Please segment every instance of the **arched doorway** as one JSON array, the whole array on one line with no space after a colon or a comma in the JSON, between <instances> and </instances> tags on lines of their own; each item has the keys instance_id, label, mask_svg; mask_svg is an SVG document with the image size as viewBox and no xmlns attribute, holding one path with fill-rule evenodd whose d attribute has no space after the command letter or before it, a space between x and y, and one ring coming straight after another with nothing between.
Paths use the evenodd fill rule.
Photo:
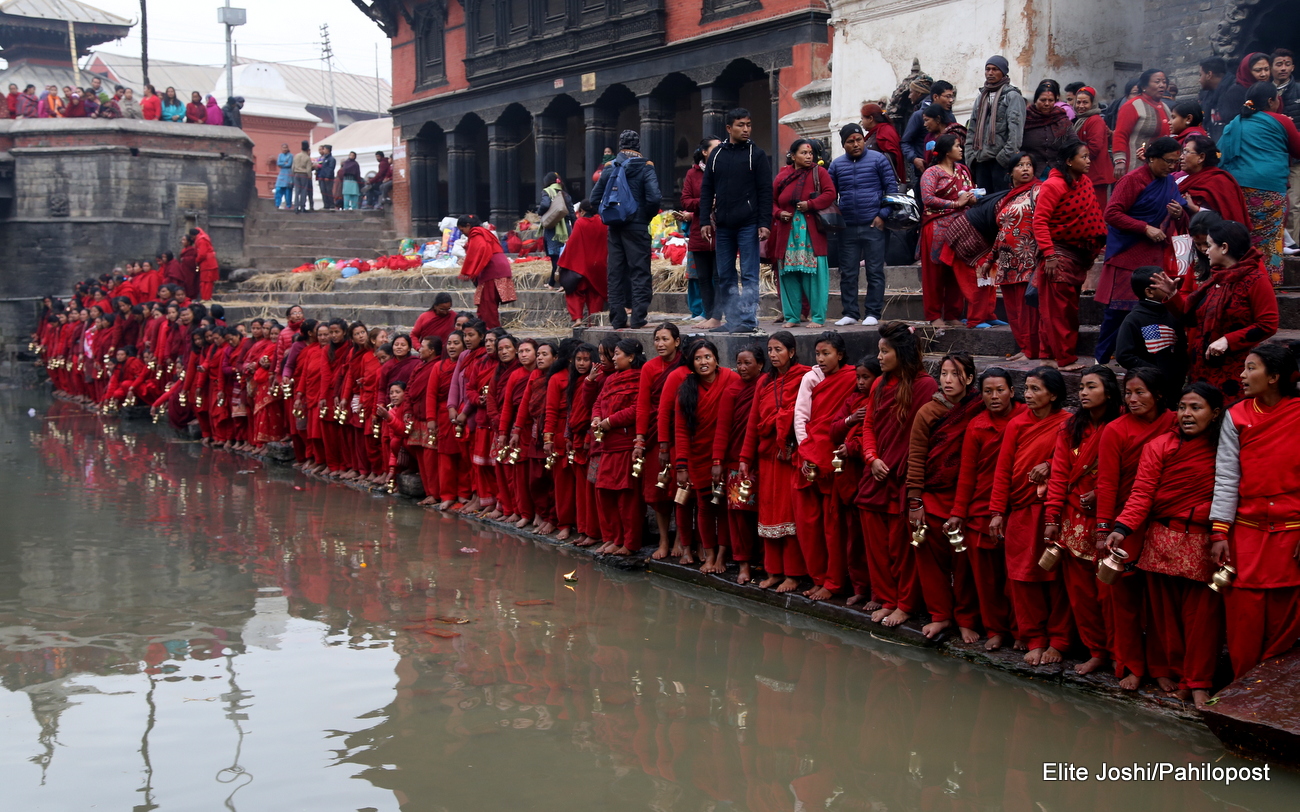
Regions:
<instances>
[{"instance_id":1,"label":"arched doorway","mask_svg":"<svg viewBox=\"0 0 1300 812\"><path fill-rule=\"evenodd\" d=\"M701 137L702 123L700 115L700 90L695 82L681 73L671 73L664 77L651 93L644 107L648 107L650 112L643 110L642 119L643 148L647 150L646 155L655 162L665 206L676 207L679 203L681 189L694 149Z\"/></svg>"},{"instance_id":2,"label":"arched doorway","mask_svg":"<svg viewBox=\"0 0 1300 812\"><path fill-rule=\"evenodd\" d=\"M518 103L509 105L487 129L489 157L490 197L490 219L501 233L510 230L528 205L536 202L537 194L535 175L535 150L532 115Z\"/></svg>"},{"instance_id":3,"label":"arched doorway","mask_svg":"<svg viewBox=\"0 0 1300 812\"><path fill-rule=\"evenodd\" d=\"M487 126L478 115L472 113L464 116L452 131L447 134L447 163L448 203L449 215L456 216L472 213L486 220L490 214L490 186L488 174L488 141Z\"/></svg>"},{"instance_id":4,"label":"arched doorway","mask_svg":"<svg viewBox=\"0 0 1300 812\"><path fill-rule=\"evenodd\" d=\"M568 94L560 94L551 100L543 112L537 117L534 130L537 139L535 176L539 198L542 179L549 172L559 173L566 190L575 200L582 198L585 192L584 169L588 164L584 136L583 111L581 105Z\"/></svg>"}]
</instances>

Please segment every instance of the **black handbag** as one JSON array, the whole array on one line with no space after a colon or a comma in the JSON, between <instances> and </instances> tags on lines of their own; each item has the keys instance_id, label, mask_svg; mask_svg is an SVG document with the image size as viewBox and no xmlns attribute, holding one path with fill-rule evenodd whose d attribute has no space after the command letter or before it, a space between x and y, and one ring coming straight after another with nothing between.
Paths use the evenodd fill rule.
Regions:
<instances>
[{"instance_id":1,"label":"black handbag","mask_svg":"<svg viewBox=\"0 0 1300 812\"><path fill-rule=\"evenodd\" d=\"M831 203L827 208L816 210L815 225L824 233L829 233L843 231L846 225L840 209L837 203ZM814 197L820 196L819 167L814 166L813 170L814 180Z\"/></svg>"}]
</instances>

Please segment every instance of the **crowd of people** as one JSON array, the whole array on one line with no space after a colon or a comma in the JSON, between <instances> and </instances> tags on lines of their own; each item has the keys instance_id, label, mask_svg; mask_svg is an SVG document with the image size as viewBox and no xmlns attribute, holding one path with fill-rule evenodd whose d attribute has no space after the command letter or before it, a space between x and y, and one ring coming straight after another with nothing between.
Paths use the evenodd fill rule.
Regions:
<instances>
[{"instance_id":1,"label":"crowd of people","mask_svg":"<svg viewBox=\"0 0 1300 812\"><path fill-rule=\"evenodd\" d=\"M179 96L174 87L167 87L160 95L152 84L144 85L141 96L137 98L132 88L117 84L110 94L101 77L93 76L87 87L49 85L39 92L34 84L29 84L20 90L17 84L9 83L5 104L0 110L0 118L83 118L132 119L241 127L242 123L240 112L244 103L243 97L231 97L224 107L218 104L214 95L192 91L188 101Z\"/></svg>"},{"instance_id":2,"label":"crowd of people","mask_svg":"<svg viewBox=\"0 0 1300 812\"><path fill-rule=\"evenodd\" d=\"M1236 677L1300 638L1300 532L1292 514L1300 488L1287 451L1300 425L1297 355L1286 343L1256 343L1249 328L1207 343L1236 393L1165 366L1135 365L1121 378L1103 364L1083 369L1075 410L1061 370L1045 365L1029 371L1019 398L1013 373L995 366L979 371L966 353L944 355L936 377L926 371L918 335L902 321L879 324L876 353L850 360L841 334L823 331L808 365L785 330L724 358L707 335L685 336L670 321L654 328L652 359L638 340L611 333L594 346L582 341L521 338L453 309L450 294L440 293L408 334L337 320L316 322L294 305L284 317L227 325L220 307L187 302L174 284L161 284L158 302L131 304L159 271L148 269L120 284L111 303L92 285L66 305L53 301L33 344L58 393L107 410L143 405L181 431L195 424L208 445L259 454L285 443L303 472L394 489L401 473L417 473L428 507L505 522L612 556L635 556L650 537L653 555L721 574L735 563L738 583L825 600L842 597L888 627L928 613L922 634L1019 649L1033 667L1078 654L1080 674L1110 667L1127 690L1149 680L1200 705L1221 682L1215 671L1225 642ZM1234 299L1232 255L1250 251L1244 226L1219 221L1208 234L1216 298ZM1201 313L1206 286L1187 294L1159 268L1143 267L1144 293L1183 315ZM1197 324L1203 343L1232 317L1216 310ZM1140 347L1150 352L1165 332L1143 330ZM1247 273L1272 292L1257 265Z\"/></svg>"},{"instance_id":3,"label":"crowd of people","mask_svg":"<svg viewBox=\"0 0 1300 812\"><path fill-rule=\"evenodd\" d=\"M275 206L280 210L309 211L314 210L313 174L321 196L321 208L326 211L370 209L383 211L392 187L392 164L382 151L375 153L377 168L363 177L355 150L349 153L341 163L334 157L331 144L319 144L317 157L312 158L310 142L303 140L297 153L291 153L289 143L282 144L280 153L273 159L277 172L273 188Z\"/></svg>"},{"instance_id":4,"label":"crowd of people","mask_svg":"<svg viewBox=\"0 0 1300 812\"><path fill-rule=\"evenodd\" d=\"M1078 302L1095 259L1105 261L1095 299L1106 307L1096 356L1103 363L1113 358L1121 325L1144 298L1131 290L1134 269L1154 264L1191 283L1197 237L1215 217L1247 226L1254 251L1248 261L1261 264L1274 286L1281 285L1286 217L1300 218L1300 86L1292 81L1293 55L1282 50L1247 56L1232 80L1221 58L1201 64L1201 99L1180 101L1164 70L1148 69L1103 111L1095 88L1045 79L1027 100L1009 81L1007 59L996 55L986 60L985 80L965 127L950 112L957 94L952 83L918 74L888 104L863 104L860 120L840 128L841 154L830 161L818 140L794 140L775 178L767 154L753 141L750 111L738 107L725 116L726 138L704 137L683 182L680 210L672 213L688 237L687 277L694 322L712 332L751 333L757 330L760 260L772 262L780 291L783 327L825 325L833 258L838 268L842 315L835 325L877 325L884 309L886 229L916 226L925 318L937 327L1011 327L1020 355L1077 370ZM651 293L649 222L659 210L661 192L656 174L641 152L638 132L624 131L616 154L606 155L590 198L575 207L595 214L607 228L606 271L610 321L616 328L645 326ZM547 231L547 250L560 269L566 268L562 241ZM1006 323L995 315L997 290L1005 303ZM917 215L900 190L910 187L917 201ZM859 302L859 273L866 268L866 291Z\"/></svg>"}]
</instances>

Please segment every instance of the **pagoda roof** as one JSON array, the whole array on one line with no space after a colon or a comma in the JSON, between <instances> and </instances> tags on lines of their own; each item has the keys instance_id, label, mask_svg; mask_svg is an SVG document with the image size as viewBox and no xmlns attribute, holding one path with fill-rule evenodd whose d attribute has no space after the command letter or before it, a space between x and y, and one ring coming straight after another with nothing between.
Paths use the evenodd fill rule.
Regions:
<instances>
[{"instance_id":1,"label":"pagoda roof","mask_svg":"<svg viewBox=\"0 0 1300 812\"><path fill-rule=\"evenodd\" d=\"M2 0L0 4L0 14L8 16L63 22L71 21L75 24L131 27L135 22L75 0Z\"/></svg>"}]
</instances>

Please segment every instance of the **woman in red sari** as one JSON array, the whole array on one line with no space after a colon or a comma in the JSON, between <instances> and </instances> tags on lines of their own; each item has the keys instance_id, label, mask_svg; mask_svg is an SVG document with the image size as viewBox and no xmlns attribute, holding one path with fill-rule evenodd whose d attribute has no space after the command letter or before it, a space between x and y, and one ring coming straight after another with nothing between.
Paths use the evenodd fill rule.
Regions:
<instances>
[{"instance_id":1,"label":"woman in red sari","mask_svg":"<svg viewBox=\"0 0 1300 812\"><path fill-rule=\"evenodd\" d=\"M1012 156L1011 177L1012 188L997 204L997 233L988 262L977 270L977 278L990 279L989 264L993 267L991 281L1001 292L1009 324L1019 350L1007 360L1037 359L1041 357L1039 337L1039 309L1025 304L1025 294L1037 271L1039 252L1033 229L1034 219L1041 183L1038 179L1034 159L1025 152Z\"/></svg>"},{"instance_id":2,"label":"woman in red sari","mask_svg":"<svg viewBox=\"0 0 1300 812\"><path fill-rule=\"evenodd\" d=\"M714 503L711 493L715 487L723 484L723 460L714 453L718 433L727 433L729 427L719 423L722 400L741 386L738 374L719 365L716 346L706 339L693 344L689 359L692 372L681 384L673 403L675 411L675 433L674 452L677 486L693 492L702 559L700 572L721 573L726 571L725 552L731 545L725 500Z\"/></svg>"},{"instance_id":3,"label":"woman in red sari","mask_svg":"<svg viewBox=\"0 0 1300 812\"><path fill-rule=\"evenodd\" d=\"M496 352L498 361L489 390L486 408L489 427L492 433L490 456L495 463L492 468L496 482L497 500L495 506L484 518L497 520L516 514L516 502L509 477L509 467L497 459L497 455L505 448L506 433L503 428L502 415L510 379L520 367L518 356L518 340L510 334L503 334L496 338Z\"/></svg>"},{"instance_id":4,"label":"woman in red sari","mask_svg":"<svg viewBox=\"0 0 1300 812\"><path fill-rule=\"evenodd\" d=\"M702 339L693 337L678 354L676 364L670 367L664 377L658 396L661 407L656 410L654 433L660 440L660 459L664 461L665 469L677 456L674 447L676 438L675 423L675 408L679 386L694 373L691 359ZM672 504L678 534L670 546L667 539L661 537L660 549L679 559L679 563L690 565L695 563L693 532L695 524L695 510L692 505ZM656 488L656 496L672 493L674 479L671 474L664 478L661 473Z\"/></svg>"},{"instance_id":5,"label":"woman in red sari","mask_svg":"<svg viewBox=\"0 0 1300 812\"><path fill-rule=\"evenodd\" d=\"M984 648L990 651L997 650L1014 637L1014 623L1007 595L1007 576L1006 559L997 539L989 531L990 515L989 502L1002 440L1009 422L1027 408L1014 400L1014 388L1010 373L1000 367L990 367L981 374L977 384L985 409L970 421L962 440L960 469L950 517L944 526L944 533L964 533L967 544L967 554L975 584L981 622L988 637Z\"/></svg>"},{"instance_id":6,"label":"woman in red sari","mask_svg":"<svg viewBox=\"0 0 1300 812\"><path fill-rule=\"evenodd\" d=\"M497 337L505 331L500 327L482 332L482 349L463 365L463 395L458 419L469 445L474 497L467 510L492 512L496 504L496 480L491 457L491 449L494 433L488 419L487 404L492 382L499 362L496 350ZM485 325L471 322L464 329L467 341Z\"/></svg>"},{"instance_id":7,"label":"woman in red sari","mask_svg":"<svg viewBox=\"0 0 1300 812\"><path fill-rule=\"evenodd\" d=\"M441 341L435 335L429 335L419 342L419 353L420 363L408 378L404 402L406 406L405 413L410 415L410 428L406 437L406 448L418 471L425 497L418 503L423 506L434 506L439 500L439 486L436 451L436 422L433 418L432 409L437 407L435 400L429 396L430 383L441 359L442 349Z\"/></svg>"},{"instance_id":8,"label":"woman in red sari","mask_svg":"<svg viewBox=\"0 0 1300 812\"><path fill-rule=\"evenodd\" d=\"M921 258L924 318L936 327L961 326L962 295L966 294L969 306L966 323L970 327L993 319L992 288L986 293L978 291L972 268L968 280L957 277L957 269L942 260L943 247L947 245L947 233L955 215L975 202L974 183L966 166L962 162L962 147L956 135L950 134L939 137L935 149L937 162L925 170L920 181L921 192L924 209L919 250Z\"/></svg>"},{"instance_id":9,"label":"woman in red sari","mask_svg":"<svg viewBox=\"0 0 1300 812\"><path fill-rule=\"evenodd\" d=\"M764 566L767 576L758 586L765 589L773 587L780 593L793 591L798 585L798 579L807 573L796 535L794 497L796 470L792 462L794 440L792 430L793 413L800 382L810 368L797 362L795 338L787 331L779 331L771 336L766 344L770 371L756 386L739 467L739 478L751 481L751 490L758 495L758 535L764 544Z\"/></svg>"},{"instance_id":10,"label":"woman in red sari","mask_svg":"<svg viewBox=\"0 0 1300 812\"><path fill-rule=\"evenodd\" d=\"M796 437L803 436L797 447L796 463L801 474L796 479L796 533L805 565L814 585L803 594L813 600L827 600L849 587L847 555L848 537L843 533L835 490L834 450L839 446L831 440L835 417L856 388L856 368L847 363L847 349L843 337L837 332L830 331L820 334L815 345L818 381L812 386L809 410L805 415L797 409L794 420Z\"/></svg>"},{"instance_id":11,"label":"woman in red sari","mask_svg":"<svg viewBox=\"0 0 1300 812\"><path fill-rule=\"evenodd\" d=\"M633 339L622 339L611 354L615 372L606 379L593 409L592 429L602 433L599 471L595 482L601 505L602 535L605 542L597 552L624 556L640 550L644 511L644 504L638 482L631 475L634 448L633 435L638 415L638 395L641 379L646 363L640 341Z\"/></svg>"},{"instance_id":12,"label":"woman in red sari","mask_svg":"<svg viewBox=\"0 0 1300 812\"><path fill-rule=\"evenodd\" d=\"M255 454L264 454L266 443L283 440L283 412L280 407L278 379L273 377L272 368L277 343L263 330L262 338L251 346L249 352L245 355L244 378L248 385L249 427L248 441Z\"/></svg>"},{"instance_id":13,"label":"woman in red sari","mask_svg":"<svg viewBox=\"0 0 1300 812\"><path fill-rule=\"evenodd\" d=\"M882 373L876 355L868 355L859 359L855 368L855 389L843 402L832 423L830 434L843 468L834 478L832 519L838 524L834 532L843 540L848 576L853 592L846 602L849 607L864 603L864 610L873 612L880 608L880 603L872 601L870 576L862 532L862 527L855 502L859 484L864 473L862 462L848 454L845 444L850 431L865 419L867 405L874 382Z\"/></svg>"},{"instance_id":14,"label":"woman in red sari","mask_svg":"<svg viewBox=\"0 0 1300 812\"><path fill-rule=\"evenodd\" d=\"M305 447L305 460L301 467L304 472L312 473L326 470L325 450L323 440L323 423L328 416L326 396L329 383L328 376L328 363L325 355L330 336L328 324L319 323L314 327L316 343L306 345L297 357L294 378L295 389L294 412Z\"/></svg>"},{"instance_id":15,"label":"woman in red sari","mask_svg":"<svg viewBox=\"0 0 1300 812\"><path fill-rule=\"evenodd\" d=\"M528 390L528 382L535 367L537 343L534 339L525 339L517 342L515 356L518 363L507 379L502 397L498 425L498 442L503 448L512 449L518 448L511 437L519 411L524 407L524 397ZM535 515L528 487L528 464L522 459L522 450L519 464L505 459L504 475L512 499L511 510L505 517L504 522L514 524L523 521L525 526L532 521Z\"/></svg>"},{"instance_id":16,"label":"woman in red sari","mask_svg":"<svg viewBox=\"0 0 1300 812\"><path fill-rule=\"evenodd\" d=\"M219 264L210 237L206 232L198 228L190 228L188 235L193 243L195 253L194 260L197 269L198 283L198 297L190 296L205 301L211 301L214 287L219 278Z\"/></svg>"},{"instance_id":17,"label":"woman in red sari","mask_svg":"<svg viewBox=\"0 0 1300 812\"><path fill-rule=\"evenodd\" d=\"M1076 113L1072 128L1075 135L1088 149L1090 156L1097 157L1091 164L1087 176L1092 185L1099 205L1104 208L1108 198L1109 187L1114 181L1114 166L1109 158L1111 134L1097 102L1097 92L1091 87L1083 87L1075 92L1074 108Z\"/></svg>"},{"instance_id":18,"label":"woman in red sari","mask_svg":"<svg viewBox=\"0 0 1300 812\"><path fill-rule=\"evenodd\" d=\"M581 542L583 524L579 523L581 510L586 507L580 494L579 473L585 483L585 470L579 470L576 454L578 438L572 435L573 424L570 419L582 381L590 374L597 352L595 346L575 341L572 345L570 359L567 365L548 379L545 405L544 450L552 462L551 473L555 484L554 491L558 529L557 540L568 541L576 532Z\"/></svg>"},{"instance_id":19,"label":"woman in red sari","mask_svg":"<svg viewBox=\"0 0 1300 812\"><path fill-rule=\"evenodd\" d=\"M1174 414L1164 407L1164 381L1158 369L1138 366L1127 373L1123 382L1126 411L1103 428L1097 460L1095 526L1097 549L1102 549L1118 515L1128 501L1143 450L1155 438L1169 432L1174 423ZM1109 642L1108 647L1122 688L1134 691L1147 672L1143 638L1143 580L1138 572L1128 572L1108 587L1101 590ZM1143 552L1143 536L1140 527L1135 527L1130 539L1123 547L1136 560Z\"/></svg>"},{"instance_id":20,"label":"woman in red sari","mask_svg":"<svg viewBox=\"0 0 1300 812\"><path fill-rule=\"evenodd\" d=\"M461 356L465 350L464 336L459 330L449 334L445 347L446 357L437 362L438 366L431 372L425 395L426 401L425 411L436 424L435 428L439 495L442 501L437 506L439 510L446 511L469 501L469 477L464 475L468 469L462 458L467 451L463 438L456 437L450 404L450 397L453 380Z\"/></svg>"},{"instance_id":21,"label":"woman in red sari","mask_svg":"<svg viewBox=\"0 0 1300 812\"><path fill-rule=\"evenodd\" d=\"M1056 439L1071 415L1063 409L1067 394L1062 373L1050 367L1039 367L1030 372L1025 381L1025 402L1028 408L1007 423L999 452L989 504L989 536L1003 541L1018 639L1028 647L1024 662L1032 666L1061 662L1061 652L1069 647L1072 632L1068 598L1056 571L1045 571L1037 564L1044 549L1042 540L1044 502Z\"/></svg>"},{"instance_id":22,"label":"woman in red sari","mask_svg":"<svg viewBox=\"0 0 1300 812\"><path fill-rule=\"evenodd\" d=\"M1211 511L1211 554L1217 564L1230 564L1237 570L1234 584L1225 596L1228 649L1236 679L1261 662L1291 649L1300 637L1300 511L1300 471L1295 464L1295 439L1300 433L1300 395L1297 391L1297 357L1292 347L1277 342L1258 345L1247 357L1241 374L1244 398L1230 408L1224 420L1216 460L1214 496Z\"/></svg>"},{"instance_id":23,"label":"woman in red sari","mask_svg":"<svg viewBox=\"0 0 1300 812\"><path fill-rule=\"evenodd\" d=\"M574 353L579 358L584 351L589 353L592 363L571 396L571 403L566 419L569 444L573 460L575 489L577 536L573 541L576 546L585 547L601 543L602 539L598 501L592 469L596 459L591 432L592 411L607 372L606 356L611 353L617 337L610 335L601 340L604 349L582 344Z\"/></svg>"},{"instance_id":24,"label":"woman in red sari","mask_svg":"<svg viewBox=\"0 0 1300 812\"><path fill-rule=\"evenodd\" d=\"M1203 381L1188 385L1178 403L1177 424L1156 436L1142 449L1132 488L1106 542L1108 548L1141 549L1137 564L1146 581L1149 670L1166 693L1176 690L1182 699L1193 699L1198 708L1207 702L1225 636L1224 598L1207 584L1216 567L1210 550L1209 513L1214 490L1216 457L1223 406L1223 393ZM1133 545L1133 536L1144 531L1145 543Z\"/></svg>"},{"instance_id":25,"label":"woman in red sari","mask_svg":"<svg viewBox=\"0 0 1300 812\"><path fill-rule=\"evenodd\" d=\"M566 306L574 327L583 326L605 309L607 298L608 230L590 202L585 200L578 205L579 215L559 258L559 282L565 293Z\"/></svg>"},{"instance_id":26,"label":"woman in red sari","mask_svg":"<svg viewBox=\"0 0 1300 812\"><path fill-rule=\"evenodd\" d=\"M1089 175L1094 159L1088 147L1078 142L1069 142L1060 148L1055 166L1038 192L1033 221L1034 238L1042 258L1040 277L1038 281L1040 332L1038 357L1051 358L1062 370L1080 370L1077 353L1080 291L1106 236L1105 221Z\"/></svg>"},{"instance_id":27,"label":"woman in red sari","mask_svg":"<svg viewBox=\"0 0 1300 812\"><path fill-rule=\"evenodd\" d=\"M921 349L911 327L902 322L883 323L879 329L878 354L882 375L874 384L862 424L851 432L846 444L849 455L861 457L868 469L859 486L856 503L859 508L874 597L882 606L871 614L873 622L896 627L918 611L920 600L913 549L908 542L908 528L905 514L908 444L916 413L939 391L936 381L925 371Z\"/></svg>"},{"instance_id":28,"label":"woman in red sari","mask_svg":"<svg viewBox=\"0 0 1300 812\"><path fill-rule=\"evenodd\" d=\"M515 301L517 297L512 276L511 265L495 233L483 225L475 215L464 215L459 218L458 227L467 237L465 258L460 269L460 276L476 283L474 300L479 318L489 329L500 328L499 305Z\"/></svg>"},{"instance_id":29,"label":"woman in red sari","mask_svg":"<svg viewBox=\"0 0 1300 812\"><path fill-rule=\"evenodd\" d=\"M1121 408L1120 388L1114 372L1108 367L1094 365L1083 372L1080 383L1080 407L1057 436L1049 476L1043 533L1045 541L1062 545L1067 551L1060 566L1073 618L1083 643L1090 653L1088 660L1075 666L1076 673L1086 674L1098 669L1112 659L1102 596L1098 589L1095 515L1097 463L1103 429L1119 416Z\"/></svg>"},{"instance_id":30,"label":"woman in red sari","mask_svg":"<svg viewBox=\"0 0 1300 812\"><path fill-rule=\"evenodd\" d=\"M1251 220L1242 188L1232 175L1219 167L1220 155L1215 142L1206 135L1194 135L1183 141L1181 153L1181 168L1185 174L1178 182L1180 192L1187 202L1186 210L1193 215L1205 209L1215 212L1223 219L1237 222L1251 228Z\"/></svg>"},{"instance_id":31,"label":"woman in red sari","mask_svg":"<svg viewBox=\"0 0 1300 812\"><path fill-rule=\"evenodd\" d=\"M974 359L966 352L945 354L940 364L939 391L919 409L911 427L907 473L907 495L910 524L923 523L927 528L927 538L916 550L917 571L922 597L932 620L921 629L926 637L937 638L955 622L964 643L973 643L979 640L979 606L968 555L956 553L942 531L942 523L952 515L959 475L963 440L972 420L984 411L984 400L974 387L976 372Z\"/></svg>"},{"instance_id":32,"label":"woman in red sari","mask_svg":"<svg viewBox=\"0 0 1300 812\"><path fill-rule=\"evenodd\" d=\"M511 437L511 444L520 448L528 469L528 488L535 513L532 524L540 534L547 535L555 531L557 518L554 486L550 471L545 466L547 454L544 449L544 428L547 385L551 370L559 356L559 349L555 342L547 340L537 342L535 367L530 375ZM557 373L562 372L567 363L560 358ZM518 527L528 526L521 522Z\"/></svg>"},{"instance_id":33,"label":"woman in red sari","mask_svg":"<svg viewBox=\"0 0 1300 812\"><path fill-rule=\"evenodd\" d=\"M738 584L744 585L752 580L750 560L758 541L757 528L757 497L753 492L746 499L741 496L739 467L754 396L765 365L766 353L761 345L755 344L738 350L735 359L735 367L739 380L738 385L729 388L720 401L717 419L720 430L716 431L713 458L722 460L726 487L728 532L731 544L730 554L739 567Z\"/></svg>"},{"instance_id":34,"label":"woman in red sari","mask_svg":"<svg viewBox=\"0 0 1300 812\"><path fill-rule=\"evenodd\" d=\"M636 407L635 436L632 452L632 462L644 459L643 468L639 481L644 499L654 510L659 532L659 548L652 555L656 560L682 554L679 546L670 546L669 519L673 506L671 490L658 487L661 478L669 467L669 446L671 438L658 436L659 412L668 374L679 365L681 340L679 330L675 324L664 322L652 333L656 356L645 363L639 370L639 388ZM668 400L668 408L672 409L672 400Z\"/></svg>"},{"instance_id":35,"label":"woman in red sari","mask_svg":"<svg viewBox=\"0 0 1300 812\"><path fill-rule=\"evenodd\" d=\"M1181 316L1189 334L1189 381L1207 381L1223 391L1227 400L1241 395L1239 369L1254 346L1276 334L1279 323L1278 302L1260 253L1251 246L1249 232L1243 224L1221 221L1210 226L1208 254L1211 268L1211 278L1188 296L1180 291L1178 282L1160 273L1151 280L1166 297L1166 308Z\"/></svg>"}]
</instances>

